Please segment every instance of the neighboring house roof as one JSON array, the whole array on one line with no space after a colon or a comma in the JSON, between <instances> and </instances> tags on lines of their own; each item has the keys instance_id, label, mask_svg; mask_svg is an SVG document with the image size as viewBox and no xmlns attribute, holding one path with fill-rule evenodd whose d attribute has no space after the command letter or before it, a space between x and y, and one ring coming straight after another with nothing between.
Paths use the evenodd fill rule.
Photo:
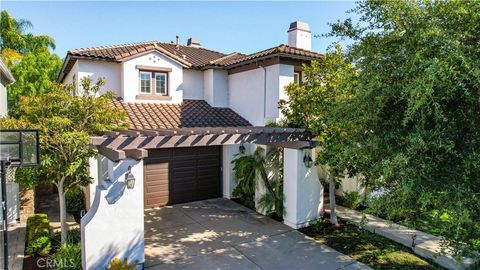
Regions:
<instances>
[{"instance_id":1,"label":"neighboring house roof","mask_svg":"<svg viewBox=\"0 0 480 270\"><path fill-rule=\"evenodd\" d=\"M172 59L187 68L199 69L214 68L229 68L265 57L280 56L305 60L319 60L323 58L323 54L297 48L284 44L262 51L247 55L236 52L230 54L226 54L200 47L195 47L180 45L173 43L166 43L155 41L144 42L118 45L76 49L68 51L59 76L59 81L62 81L64 76L70 71L77 59L83 59L100 60L112 62L121 62L142 54L153 51L157 51Z\"/></svg>"},{"instance_id":2,"label":"neighboring house roof","mask_svg":"<svg viewBox=\"0 0 480 270\"><path fill-rule=\"evenodd\" d=\"M128 116L127 118L130 128L145 130L143 129L174 128L197 127L224 127L247 126L252 126L249 122L229 108L221 108L211 107L205 100L184 100L182 104L169 104L147 103L129 103L122 101L115 100L112 104L116 107L125 110Z\"/></svg>"},{"instance_id":3,"label":"neighboring house roof","mask_svg":"<svg viewBox=\"0 0 480 270\"><path fill-rule=\"evenodd\" d=\"M11 83L15 82L15 80L13 76L6 65L0 57L0 72L2 77L6 79L7 83Z\"/></svg>"}]
</instances>

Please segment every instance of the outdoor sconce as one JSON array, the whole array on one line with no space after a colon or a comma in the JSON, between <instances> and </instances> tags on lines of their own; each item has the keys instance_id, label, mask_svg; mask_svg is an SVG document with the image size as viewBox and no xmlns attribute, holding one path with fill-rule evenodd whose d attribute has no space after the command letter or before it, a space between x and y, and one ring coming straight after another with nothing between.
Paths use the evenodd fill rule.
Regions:
<instances>
[{"instance_id":1,"label":"outdoor sconce","mask_svg":"<svg viewBox=\"0 0 480 270\"><path fill-rule=\"evenodd\" d=\"M125 175L125 181L128 189L133 189L135 184L135 180L136 180L134 176L131 172L131 166L128 167L128 171Z\"/></svg>"},{"instance_id":2,"label":"outdoor sconce","mask_svg":"<svg viewBox=\"0 0 480 270\"><path fill-rule=\"evenodd\" d=\"M313 161L309 153L305 153L303 160L304 163L307 168L311 168L313 164Z\"/></svg>"},{"instance_id":3,"label":"outdoor sconce","mask_svg":"<svg viewBox=\"0 0 480 270\"><path fill-rule=\"evenodd\" d=\"M239 150L240 154L245 154L246 149L243 143L241 143L239 147Z\"/></svg>"}]
</instances>

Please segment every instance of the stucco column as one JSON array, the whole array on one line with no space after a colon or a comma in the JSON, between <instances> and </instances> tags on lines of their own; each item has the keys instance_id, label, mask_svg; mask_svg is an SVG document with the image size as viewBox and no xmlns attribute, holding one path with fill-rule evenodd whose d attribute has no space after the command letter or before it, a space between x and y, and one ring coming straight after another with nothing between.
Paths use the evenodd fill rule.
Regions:
<instances>
[{"instance_id":1,"label":"stucco column","mask_svg":"<svg viewBox=\"0 0 480 270\"><path fill-rule=\"evenodd\" d=\"M96 187L95 197L91 207L87 213L81 218L82 263L84 269L98 270L105 269L112 258L118 258L122 259L126 258L130 261L144 262L144 239L143 174L143 161L139 161L127 159L113 164L112 175L111 181L104 185L98 184ZM125 175L128 173L129 167L136 180L133 189L126 188Z\"/></svg>"},{"instance_id":2,"label":"stucco column","mask_svg":"<svg viewBox=\"0 0 480 270\"><path fill-rule=\"evenodd\" d=\"M223 188L223 197L226 198L231 199L233 190L234 190L237 184L235 180L234 172L233 170L234 164L231 163L232 161L239 152L239 145L237 144L235 145L224 145L223 148L222 164L223 182L222 184Z\"/></svg>"},{"instance_id":3,"label":"stucco column","mask_svg":"<svg viewBox=\"0 0 480 270\"><path fill-rule=\"evenodd\" d=\"M285 215L284 216L284 223L289 226L296 229L308 225L308 222L318 218L323 202L323 188L318 178L317 169L314 165L310 168L306 167L303 160L306 153L312 154L310 149L301 150L284 148L284 188L283 186Z\"/></svg>"}]
</instances>

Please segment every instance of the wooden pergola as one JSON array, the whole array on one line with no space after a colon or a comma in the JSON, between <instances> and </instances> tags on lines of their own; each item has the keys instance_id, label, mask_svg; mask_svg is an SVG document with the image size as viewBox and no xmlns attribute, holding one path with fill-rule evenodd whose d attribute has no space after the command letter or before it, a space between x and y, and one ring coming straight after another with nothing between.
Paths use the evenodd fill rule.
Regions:
<instances>
[{"instance_id":1,"label":"wooden pergola","mask_svg":"<svg viewBox=\"0 0 480 270\"><path fill-rule=\"evenodd\" d=\"M96 147L101 154L114 161L122 160L128 158L139 160L148 157L148 150L166 148L209 146L214 146L247 143L268 144L275 145L286 148L293 148L298 149L315 147L319 143L316 141L312 141L313 135L307 129L285 128L261 127L200 127L196 128L153 129L146 129L142 130L134 129L123 130L108 132L103 136L97 136L91 137L91 144Z\"/></svg>"}]
</instances>

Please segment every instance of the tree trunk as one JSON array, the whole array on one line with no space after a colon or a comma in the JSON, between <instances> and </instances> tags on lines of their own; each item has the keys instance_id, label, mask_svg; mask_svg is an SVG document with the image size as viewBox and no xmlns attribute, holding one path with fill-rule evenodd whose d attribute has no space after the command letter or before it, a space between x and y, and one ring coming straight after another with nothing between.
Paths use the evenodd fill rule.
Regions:
<instances>
[{"instance_id":1,"label":"tree trunk","mask_svg":"<svg viewBox=\"0 0 480 270\"><path fill-rule=\"evenodd\" d=\"M329 191L330 211L330 220L331 224L337 225L338 222L337 221L336 209L335 194L335 183L334 178L332 174L328 173L329 185Z\"/></svg>"},{"instance_id":2,"label":"tree trunk","mask_svg":"<svg viewBox=\"0 0 480 270\"><path fill-rule=\"evenodd\" d=\"M59 201L60 211L61 234L61 242L62 244L66 243L67 237L67 233L68 229L66 219L66 202L65 193L63 188L63 184L62 183L57 186L58 190Z\"/></svg>"}]
</instances>

